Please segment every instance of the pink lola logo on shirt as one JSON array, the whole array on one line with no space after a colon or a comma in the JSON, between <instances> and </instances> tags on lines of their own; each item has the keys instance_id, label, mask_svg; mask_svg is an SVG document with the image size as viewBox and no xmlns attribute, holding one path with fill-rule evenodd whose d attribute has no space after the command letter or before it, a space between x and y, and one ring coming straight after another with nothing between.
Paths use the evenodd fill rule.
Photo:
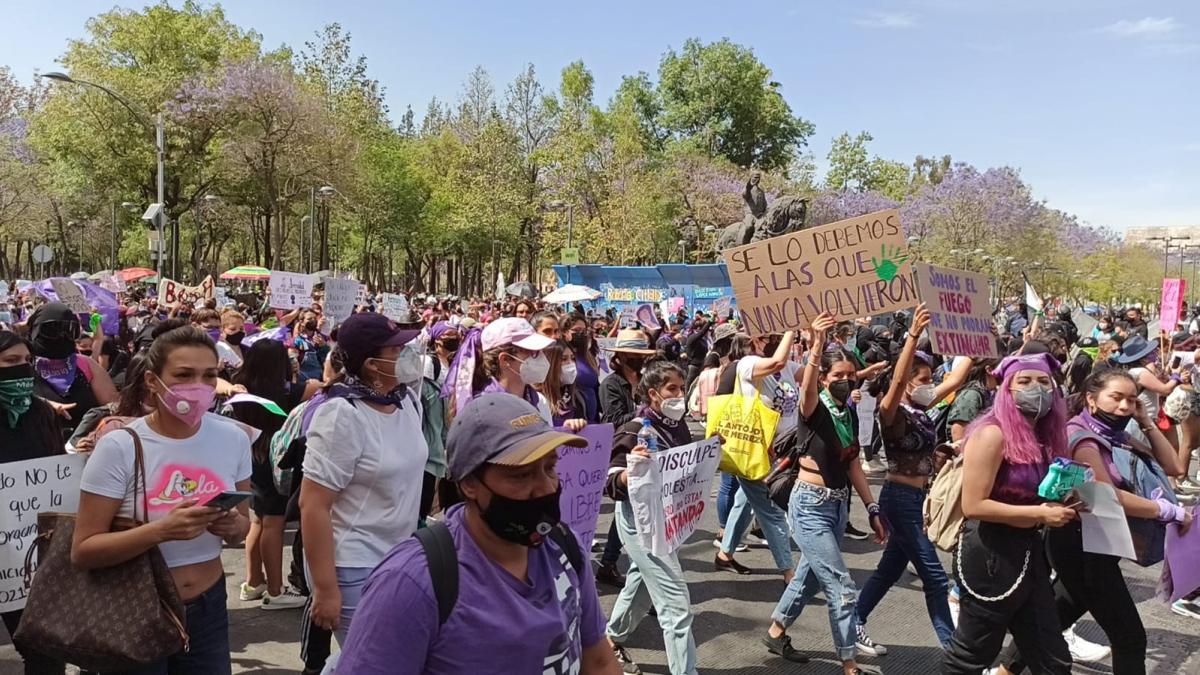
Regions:
<instances>
[{"instance_id":1,"label":"pink lola logo on shirt","mask_svg":"<svg viewBox=\"0 0 1200 675\"><path fill-rule=\"evenodd\" d=\"M224 482L208 473L208 468L171 464L162 468L160 472L160 480L150 493L149 503L152 510L164 510L169 509L189 499L199 498L201 502L226 490Z\"/></svg>"}]
</instances>

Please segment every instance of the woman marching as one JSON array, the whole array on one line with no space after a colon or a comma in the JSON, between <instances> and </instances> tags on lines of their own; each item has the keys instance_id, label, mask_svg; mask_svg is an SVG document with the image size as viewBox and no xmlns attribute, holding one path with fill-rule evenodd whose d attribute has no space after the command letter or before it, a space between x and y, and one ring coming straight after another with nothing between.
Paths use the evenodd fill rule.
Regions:
<instances>
[{"instance_id":1,"label":"woman marching","mask_svg":"<svg viewBox=\"0 0 1200 675\"><path fill-rule=\"evenodd\" d=\"M937 444L935 422L926 413L962 385L971 369L971 359L962 359L940 385L934 385L932 369L928 363L916 357L917 343L930 321L930 312L923 304L917 308L886 393L880 401L878 415L888 466L885 483L880 494L880 508L890 528L890 538L876 569L864 586L858 602L859 622L857 633L859 650L869 654L886 654L886 649L874 643L865 630L868 617L887 592L900 578L911 561L921 578L928 613L938 640L945 647L955 629L948 602L949 579L939 560L933 544L924 532L923 506L927 484L934 471L934 452Z\"/></svg>"},{"instance_id":2,"label":"woman marching","mask_svg":"<svg viewBox=\"0 0 1200 675\"><path fill-rule=\"evenodd\" d=\"M657 622L662 629L669 670L672 675L692 675L696 673L696 647L691 628L693 617L690 607L690 596L677 553L655 556L640 543L628 489L627 456L631 454L649 461L648 449L638 443L637 435L643 428L643 420L648 420L660 450L686 445L693 440L685 420L684 372L680 367L664 360L654 360L646 368L639 382L636 397L641 406L637 417L620 428L615 436L605 492L617 503L615 519L621 542L625 545L630 561L624 585L613 608L607 631L618 660L627 674L640 672L621 645L631 636L652 605L657 612Z\"/></svg>"},{"instance_id":3,"label":"woman marching","mask_svg":"<svg viewBox=\"0 0 1200 675\"><path fill-rule=\"evenodd\" d=\"M959 622L944 657L943 674L977 674L990 666L1001 650L1006 632L1010 631L1027 664L1038 673L1065 675L1071 670L1071 659L1057 615L1041 533L1043 527L1060 528L1078 519L1072 506L1044 501L1038 496L1038 487L1054 458L1067 452L1065 404L1053 380L1058 364L1048 353L1006 357L994 373L1000 381L993 408L968 429L964 450L961 503L965 520L954 565L961 592Z\"/></svg>"},{"instance_id":4,"label":"woman marching","mask_svg":"<svg viewBox=\"0 0 1200 675\"><path fill-rule=\"evenodd\" d=\"M71 557L77 569L102 569L124 562L157 546L171 572L185 607L189 646L140 672L207 675L231 672L226 586L221 558L222 544L240 544L250 528L245 503L225 512L203 503L228 490L249 491L252 467L249 437L242 429L218 416L205 414L214 400L219 359L213 342L200 328L185 326L168 331L155 339L148 352L144 379L153 401L153 411L124 427L134 433L109 433L99 441L84 469ZM149 510L146 523L128 530L112 531L114 518L133 518L138 497L134 485L135 444L142 446Z\"/></svg>"},{"instance_id":5,"label":"woman marching","mask_svg":"<svg viewBox=\"0 0 1200 675\"><path fill-rule=\"evenodd\" d=\"M848 520L849 489L851 485L866 507L879 544L887 535L858 458L857 416L848 405L856 388L857 361L844 350L825 351L826 333L834 324L832 317L822 313L812 325L814 343L803 374L799 402L799 423L796 459L798 470L788 509L793 538L802 552L794 573L774 612L767 637L763 640L769 651L789 661L804 663L809 659L793 647L787 630L818 591L825 595L835 650L847 675L862 672L857 666L855 588L839 546Z\"/></svg>"},{"instance_id":6,"label":"woman marching","mask_svg":"<svg viewBox=\"0 0 1200 675\"><path fill-rule=\"evenodd\" d=\"M1139 402L1137 387L1131 375L1121 370L1108 370L1088 377L1082 395L1072 402L1078 413L1067 423L1072 460L1093 466L1097 482L1112 485L1127 516L1182 524L1185 529L1191 525L1192 515L1182 507L1163 498L1146 499L1131 492L1114 465L1112 448L1141 446L1125 432L1129 422L1134 420L1151 442L1152 448L1137 447L1138 453L1151 455L1169 475L1182 475L1186 466ZM1046 548L1050 563L1057 574L1053 587L1059 622L1064 626L1070 625L1089 612L1108 636L1112 648L1113 675L1140 675L1146 672L1146 633L1120 567L1118 557L1083 551L1081 524L1077 521L1046 533ZM1008 673L1023 673L1026 667L1022 655L1014 644L1001 659Z\"/></svg>"}]
</instances>

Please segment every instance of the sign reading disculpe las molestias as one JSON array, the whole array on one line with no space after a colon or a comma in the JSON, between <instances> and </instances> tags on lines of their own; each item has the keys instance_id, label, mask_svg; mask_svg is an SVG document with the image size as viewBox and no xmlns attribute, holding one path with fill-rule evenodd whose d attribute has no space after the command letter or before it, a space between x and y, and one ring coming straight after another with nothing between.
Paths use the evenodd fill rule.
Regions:
<instances>
[{"instance_id":1,"label":"sign reading disculpe las molestias","mask_svg":"<svg viewBox=\"0 0 1200 675\"><path fill-rule=\"evenodd\" d=\"M989 299L988 277L983 274L919 263L914 263L919 294L931 314L929 332L933 351L944 356L998 357L999 353L993 329Z\"/></svg>"},{"instance_id":2,"label":"sign reading disculpe las molestias","mask_svg":"<svg viewBox=\"0 0 1200 675\"><path fill-rule=\"evenodd\" d=\"M628 483L630 501L639 541L656 556L665 556L677 550L696 530L708 502L709 485L719 465L721 453L720 440L715 437L703 441L654 452L648 458L629 454Z\"/></svg>"},{"instance_id":3,"label":"sign reading disculpe las molestias","mask_svg":"<svg viewBox=\"0 0 1200 675\"><path fill-rule=\"evenodd\" d=\"M918 294L898 210L890 209L825 225L727 250L723 253L743 326L751 336L807 328L819 314L828 310L837 321L913 308L918 302Z\"/></svg>"},{"instance_id":4,"label":"sign reading disculpe las molestias","mask_svg":"<svg viewBox=\"0 0 1200 675\"><path fill-rule=\"evenodd\" d=\"M38 535L37 516L39 512L54 512L75 513L78 507L81 476L86 457L82 455L60 455L45 458L0 464L0 613L20 609L25 606L28 590L25 586L24 569L26 554Z\"/></svg>"}]
</instances>

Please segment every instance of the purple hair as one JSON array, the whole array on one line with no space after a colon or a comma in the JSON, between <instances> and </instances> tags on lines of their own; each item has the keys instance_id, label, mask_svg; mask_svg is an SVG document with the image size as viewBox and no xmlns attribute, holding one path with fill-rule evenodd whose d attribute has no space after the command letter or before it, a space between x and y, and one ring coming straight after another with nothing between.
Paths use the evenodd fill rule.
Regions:
<instances>
[{"instance_id":1,"label":"purple hair","mask_svg":"<svg viewBox=\"0 0 1200 675\"><path fill-rule=\"evenodd\" d=\"M1018 409L1009 386L1019 370L1010 370L1005 376L996 393L992 408L970 425L965 433L967 439L977 430L987 426L997 426L1004 436L1004 459L1012 464L1027 464L1047 462L1043 447L1049 447L1051 457L1067 456L1067 437L1066 428L1067 418L1065 401L1057 387L1053 387L1052 410L1035 425L1031 425L1027 416Z\"/></svg>"}]
</instances>

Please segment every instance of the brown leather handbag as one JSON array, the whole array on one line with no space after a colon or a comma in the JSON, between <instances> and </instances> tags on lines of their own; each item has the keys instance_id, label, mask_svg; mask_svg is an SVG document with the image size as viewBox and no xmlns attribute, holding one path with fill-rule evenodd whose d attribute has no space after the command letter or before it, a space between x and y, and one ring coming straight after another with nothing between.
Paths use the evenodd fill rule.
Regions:
<instances>
[{"instance_id":1,"label":"brown leather handbag","mask_svg":"<svg viewBox=\"0 0 1200 675\"><path fill-rule=\"evenodd\" d=\"M93 671L106 672L128 670L148 665L187 648L188 638L184 625L185 611L172 576L157 546L123 563L99 569L80 570L70 562L76 514L42 513L38 515L39 536L27 554L25 569L27 586L30 581L32 554L36 549L39 558L19 627L12 640L21 647ZM134 438L134 519L114 519L114 532L138 526L149 520L143 447L137 433L124 427ZM138 488L144 520L137 520Z\"/></svg>"}]
</instances>

